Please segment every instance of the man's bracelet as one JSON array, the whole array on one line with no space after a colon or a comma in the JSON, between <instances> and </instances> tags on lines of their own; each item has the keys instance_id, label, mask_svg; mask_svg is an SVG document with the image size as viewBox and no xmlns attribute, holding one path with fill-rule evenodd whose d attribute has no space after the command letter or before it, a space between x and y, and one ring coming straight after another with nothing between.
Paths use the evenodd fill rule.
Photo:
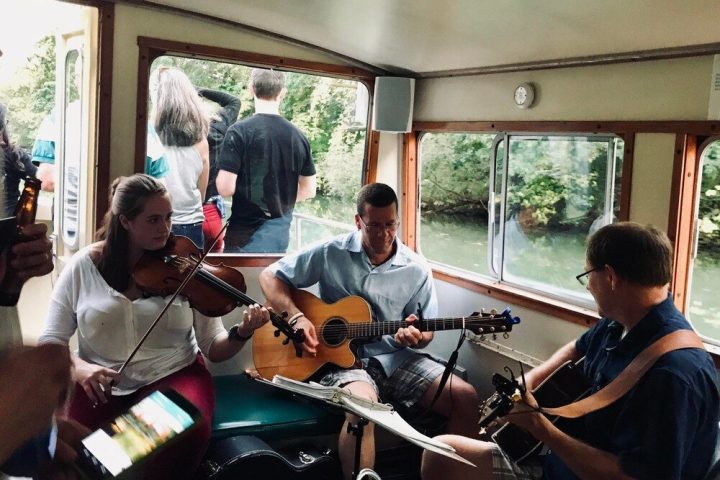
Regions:
<instances>
[{"instance_id":1,"label":"man's bracelet","mask_svg":"<svg viewBox=\"0 0 720 480\"><path fill-rule=\"evenodd\" d=\"M304 313L302 312L297 312L288 319L288 324L293 324L293 322L296 322L299 318L304 316Z\"/></svg>"},{"instance_id":2,"label":"man's bracelet","mask_svg":"<svg viewBox=\"0 0 720 480\"><path fill-rule=\"evenodd\" d=\"M253 337L254 331L248 336L244 337L239 335L239 328L240 328L239 324L236 324L230 328L228 332L228 336L230 341L244 342L248 340Z\"/></svg>"}]
</instances>

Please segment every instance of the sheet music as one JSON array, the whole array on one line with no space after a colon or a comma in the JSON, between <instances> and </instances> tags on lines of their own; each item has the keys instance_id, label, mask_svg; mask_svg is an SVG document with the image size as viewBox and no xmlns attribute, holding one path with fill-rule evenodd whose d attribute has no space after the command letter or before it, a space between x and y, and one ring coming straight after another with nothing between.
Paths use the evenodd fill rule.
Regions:
<instances>
[{"instance_id":1,"label":"sheet music","mask_svg":"<svg viewBox=\"0 0 720 480\"><path fill-rule=\"evenodd\" d=\"M325 386L312 382L306 383L293 380L276 374L271 382L263 379L258 380L273 386L305 396L327 402L351 412L370 421L402 437L424 449L449 457L466 464L473 466L475 465L456 454L454 448L444 443L433 439L417 431L398 414L391 405L375 402L353 395L342 388Z\"/></svg>"}]
</instances>

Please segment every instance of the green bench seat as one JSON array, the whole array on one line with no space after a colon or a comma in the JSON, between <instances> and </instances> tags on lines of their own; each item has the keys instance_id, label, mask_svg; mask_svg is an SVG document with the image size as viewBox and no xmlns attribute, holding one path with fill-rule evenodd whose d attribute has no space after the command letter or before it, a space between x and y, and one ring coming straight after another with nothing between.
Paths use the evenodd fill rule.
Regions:
<instances>
[{"instance_id":1,"label":"green bench seat","mask_svg":"<svg viewBox=\"0 0 720 480\"><path fill-rule=\"evenodd\" d=\"M216 405L213 422L213 439L220 439L240 435L255 435L267 441L288 438L338 433L344 418L339 412L335 412L316 403L295 397L291 394L250 379L244 374L234 375L217 376L213 378L216 391Z\"/></svg>"}]
</instances>

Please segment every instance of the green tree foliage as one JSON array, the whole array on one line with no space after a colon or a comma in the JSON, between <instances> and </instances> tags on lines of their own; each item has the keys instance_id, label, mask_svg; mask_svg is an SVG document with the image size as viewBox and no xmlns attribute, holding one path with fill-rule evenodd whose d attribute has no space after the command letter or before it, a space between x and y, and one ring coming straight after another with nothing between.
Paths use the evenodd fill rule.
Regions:
<instances>
[{"instance_id":1,"label":"green tree foliage","mask_svg":"<svg viewBox=\"0 0 720 480\"><path fill-rule=\"evenodd\" d=\"M361 183L360 175L364 154L365 128L353 128L352 121L354 116L357 82L313 75L291 72L286 75L286 94L280 109L281 114L301 130L308 138L318 174L318 195L334 197L347 201L352 201ZM184 71L195 86L222 90L240 97L242 104L239 119L248 117L254 113L253 99L248 88L251 68L240 65L186 58L164 56L155 61L153 68L161 65L176 67Z\"/></svg>"},{"instance_id":2,"label":"green tree foliage","mask_svg":"<svg viewBox=\"0 0 720 480\"><path fill-rule=\"evenodd\" d=\"M615 149L612 141L591 137L511 137L508 173L509 177L506 210L508 218L526 208L532 209L534 222L539 226L556 229L564 229L569 227L588 228L594 219L603 212L608 151ZM421 141L421 207L424 215L454 215L488 217L490 161L495 134L426 134ZM497 164L497 182L502 180L503 152L501 141Z\"/></svg>"},{"instance_id":3,"label":"green tree foliage","mask_svg":"<svg viewBox=\"0 0 720 480\"><path fill-rule=\"evenodd\" d=\"M489 188L488 178L490 170L489 161L494 135L460 134L426 134L421 141L421 155L422 160L421 181L421 208L426 215L440 214L481 215L486 218L488 209L487 203Z\"/></svg>"},{"instance_id":4,"label":"green tree foliage","mask_svg":"<svg viewBox=\"0 0 720 480\"><path fill-rule=\"evenodd\" d=\"M511 216L522 208L533 208L533 216L538 225L553 228L577 227L583 229L588 228L594 219L603 212L605 191L605 174L607 159L607 153L612 145L605 140L581 137L566 138L562 137L522 137L511 141L511 149L509 163L508 211Z\"/></svg>"},{"instance_id":5,"label":"green tree foliage","mask_svg":"<svg viewBox=\"0 0 720 480\"><path fill-rule=\"evenodd\" d=\"M720 142L716 141L709 145L703 155L703 166L700 190L699 213L699 234L698 239L699 247L705 253L710 253L714 256L720 255Z\"/></svg>"},{"instance_id":6,"label":"green tree foliage","mask_svg":"<svg viewBox=\"0 0 720 480\"><path fill-rule=\"evenodd\" d=\"M55 100L55 35L48 35L38 42L35 53L28 60L25 66L19 69L12 82L5 91L0 93L3 102L7 104L9 111L11 140L27 149L31 148L38 128L44 116L53 109Z\"/></svg>"}]
</instances>

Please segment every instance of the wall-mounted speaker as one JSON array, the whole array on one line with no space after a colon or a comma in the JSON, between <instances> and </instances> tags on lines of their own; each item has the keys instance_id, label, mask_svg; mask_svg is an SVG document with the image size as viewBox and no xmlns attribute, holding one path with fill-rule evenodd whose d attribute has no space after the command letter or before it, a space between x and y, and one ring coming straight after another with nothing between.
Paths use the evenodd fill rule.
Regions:
<instances>
[{"instance_id":1,"label":"wall-mounted speaker","mask_svg":"<svg viewBox=\"0 0 720 480\"><path fill-rule=\"evenodd\" d=\"M400 77L376 77L373 107L373 129L378 131L399 132L407 132L411 130L413 110L415 79Z\"/></svg>"}]
</instances>

